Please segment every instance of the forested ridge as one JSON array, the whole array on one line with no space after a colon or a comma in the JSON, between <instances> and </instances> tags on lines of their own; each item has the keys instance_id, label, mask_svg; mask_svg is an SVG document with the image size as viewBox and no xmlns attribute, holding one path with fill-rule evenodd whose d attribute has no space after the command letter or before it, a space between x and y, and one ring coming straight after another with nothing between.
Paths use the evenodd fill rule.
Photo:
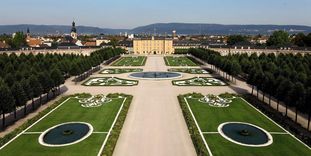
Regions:
<instances>
[{"instance_id":1,"label":"forested ridge","mask_svg":"<svg viewBox=\"0 0 311 156\"><path fill-rule=\"evenodd\" d=\"M32 100L32 108L34 111L34 99L40 96L40 106L41 104L41 95L52 92L54 96L59 89L60 85L64 84L66 78L71 76L82 77L88 76L89 72L86 72L100 67L98 66L104 61L124 53L124 50L120 49L106 48L91 53L90 56L67 54L41 54L35 55L31 54L27 55L23 53L18 56L14 53L9 55L4 53L0 55L0 110L2 114L2 127L5 127L5 113L14 111L14 116L16 120L16 108L23 106L24 108L24 115L27 115L26 107L27 101ZM47 99L49 98L47 94Z\"/></svg>"},{"instance_id":2,"label":"forested ridge","mask_svg":"<svg viewBox=\"0 0 311 156\"><path fill-rule=\"evenodd\" d=\"M246 54L230 54L226 56L222 56L217 52L211 50L199 49L190 49L188 52L194 56L203 60L212 65L215 70L221 70L229 74L224 76L234 79L236 77L242 77L246 80L248 84L252 85L252 95L256 88L258 97L258 90L263 91L263 98L269 97L269 105L272 97L277 99L278 107L280 102L284 103L286 107L285 117L286 116L288 107L294 107L296 112L296 117L295 122L297 122L297 112L299 111L304 113L308 113L308 119L310 122L311 112L311 55L304 55L299 54L295 55L291 54L281 54L276 55L272 53L270 54L263 54L259 55L255 54L250 55Z\"/></svg>"}]
</instances>

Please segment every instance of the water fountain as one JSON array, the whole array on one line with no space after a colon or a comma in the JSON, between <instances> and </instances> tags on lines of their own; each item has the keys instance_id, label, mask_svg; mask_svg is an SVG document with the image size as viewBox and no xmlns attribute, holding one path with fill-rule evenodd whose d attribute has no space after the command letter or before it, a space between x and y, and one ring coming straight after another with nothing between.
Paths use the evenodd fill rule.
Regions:
<instances>
[{"instance_id":1,"label":"water fountain","mask_svg":"<svg viewBox=\"0 0 311 156\"><path fill-rule=\"evenodd\" d=\"M137 73L133 73L128 76L131 78L141 79L156 80L160 80L173 79L182 77L183 76L179 73L171 72L139 72Z\"/></svg>"},{"instance_id":2,"label":"water fountain","mask_svg":"<svg viewBox=\"0 0 311 156\"><path fill-rule=\"evenodd\" d=\"M38 140L40 144L45 146L52 147L59 147L71 145L75 144L82 141L91 135L93 131L93 127L90 124L82 122L67 122L69 123L65 123L54 126L48 129L39 136Z\"/></svg>"},{"instance_id":3,"label":"water fountain","mask_svg":"<svg viewBox=\"0 0 311 156\"><path fill-rule=\"evenodd\" d=\"M256 147L262 147L267 146L272 144L273 140L273 139L270 133L263 129L255 125L247 123L239 122L228 122L221 124L218 128L218 132L226 139L232 142L243 146Z\"/></svg>"}]
</instances>

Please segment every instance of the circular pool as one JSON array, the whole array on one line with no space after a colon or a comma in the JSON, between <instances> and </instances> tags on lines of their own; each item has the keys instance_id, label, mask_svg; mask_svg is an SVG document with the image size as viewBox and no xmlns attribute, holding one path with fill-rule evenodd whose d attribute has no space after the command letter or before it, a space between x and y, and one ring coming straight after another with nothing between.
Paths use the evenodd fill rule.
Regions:
<instances>
[{"instance_id":1,"label":"circular pool","mask_svg":"<svg viewBox=\"0 0 311 156\"><path fill-rule=\"evenodd\" d=\"M41 145L52 147L58 147L71 145L82 141L91 135L93 131L93 127L90 124L82 122L69 122L61 124L52 127L48 129L40 135L38 140Z\"/></svg>"},{"instance_id":2,"label":"circular pool","mask_svg":"<svg viewBox=\"0 0 311 156\"><path fill-rule=\"evenodd\" d=\"M270 133L263 129L255 125L249 124L250 123L234 122L228 122L221 124L218 128L218 132L226 139L232 142L243 146L258 147L262 147L267 146L272 144L273 140L273 139Z\"/></svg>"},{"instance_id":3,"label":"circular pool","mask_svg":"<svg viewBox=\"0 0 311 156\"><path fill-rule=\"evenodd\" d=\"M131 78L143 79L158 80L173 79L182 77L183 76L179 73L173 72L139 72L137 73L133 73L128 76Z\"/></svg>"}]
</instances>

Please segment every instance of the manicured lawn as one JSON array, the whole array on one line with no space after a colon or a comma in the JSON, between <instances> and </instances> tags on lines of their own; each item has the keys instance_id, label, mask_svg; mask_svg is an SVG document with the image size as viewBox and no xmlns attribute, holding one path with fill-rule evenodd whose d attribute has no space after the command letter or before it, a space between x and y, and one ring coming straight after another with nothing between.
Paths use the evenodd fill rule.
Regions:
<instances>
[{"instance_id":1,"label":"manicured lawn","mask_svg":"<svg viewBox=\"0 0 311 156\"><path fill-rule=\"evenodd\" d=\"M96 155L98 154L103 143L106 138L109 131L124 101L126 96L121 97L113 97L111 102L105 103L99 107L87 108L82 107L77 98L72 97L62 105L52 112L47 116L37 123L16 139L1 150L0 151L0 155L12 156L23 155L35 156L48 155L68 156L73 155L79 155L83 156L88 155ZM92 125L94 129L92 134L86 139L76 144L62 147L47 147L42 145L38 143L38 138L42 132L51 127L58 124L64 123L65 122L86 122Z\"/></svg>"},{"instance_id":2,"label":"manicured lawn","mask_svg":"<svg viewBox=\"0 0 311 156\"><path fill-rule=\"evenodd\" d=\"M289 135L284 135L272 134L273 139L273 143L270 145L266 147L250 147L242 146L232 143L224 138L218 134L205 134L204 136L214 156L221 156L225 155L230 156L237 156L235 155L246 156L250 155L253 156L303 156L310 155L311 151L299 142Z\"/></svg>"},{"instance_id":3,"label":"manicured lawn","mask_svg":"<svg viewBox=\"0 0 311 156\"><path fill-rule=\"evenodd\" d=\"M112 64L112 66L144 66L146 62L147 57L143 56L135 56L131 57L122 57Z\"/></svg>"},{"instance_id":4,"label":"manicured lawn","mask_svg":"<svg viewBox=\"0 0 311 156\"><path fill-rule=\"evenodd\" d=\"M195 77L193 78L181 80L176 80L172 81L172 84L178 86L226 86L227 84L226 82L220 79L211 77Z\"/></svg>"},{"instance_id":5,"label":"manicured lawn","mask_svg":"<svg viewBox=\"0 0 311 156\"><path fill-rule=\"evenodd\" d=\"M171 56L168 56L164 57L165 62L167 66L197 66L201 65L201 64L192 58L183 56L177 56L179 57Z\"/></svg>"},{"instance_id":6,"label":"manicured lawn","mask_svg":"<svg viewBox=\"0 0 311 156\"><path fill-rule=\"evenodd\" d=\"M199 125L199 129L204 133L204 137L213 155L218 156L229 155L227 156L244 155L256 155L260 156L265 155L272 156L295 155L311 155L311 150L309 149L286 132L281 128L248 104L241 98L237 98L233 99L229 107L213 107L205 103L197 101L204 96L189 97L190 94L185 96L190 108L194 115L195 119ZM273 142L271 145L264 147L248 147L239 145L231 142L227 140L219 134L217 129L220 124L226 122L244 122L256 125L264 129L269 132L276 132L282 134L271 134L273 138ZM206 135L206 132L213 132ZM204 146L200 148L206 148Z\"/></svg>"},{"instance_id":7,"label":"manicured lawn","mask_svg":"<svg viewBox=\"0 0 311 156\"><path fill-rule=\"evenodd\" d=\"M209 74L210 72L204 69L198 68L170 68L172 69L168 69L168 71L173 72L179 72L193 74Z\"/></svg>"},{"instance_id":8,"label":"manicured lawn","mask_svg":"<svg viewBox=\"0 0 311 156\"><path fill-rule=\"evenodd\" d=\"M99 73L102 74L120 74L134 72L142 72L143 70L144 69L136 68L127 68L129 69L123 68L124 69L120 68L108 68L103 70Z\"/></svg>"},{"instance_id":9,"label":"manicured lawn","mask_svg":"<svg viewBox=\"0 0 311 156\"><path fill-rule=\"evenodd\" d=\"M93 77L95 78L91 78L85 81L82 85L87 86L131 86L138 85L138 81L136 80L129 80L113 77Z\"/></svg>"},{"instance_id":10,"label":"manicured lawn","mask_svg":"<svg viewBox=\"0 0 311 156\"><path fill-rule=\"evenodd\" d=\"M63 156L80 156L91 155L96 156L98 153L103 142L106 137L106 134L93 134L86 139L81 142L77 144L72 145L63 147L49 147L43 146L38 142L38 138L41 134L23 134L23 135L19 137L3 149L0 151L0 155L7 156L17 156L21 155L30 156L40 156L44 155L48 156L52 155Z\"/></svg>"},{"instance_id":11,"label":"manicured lawn","mask_svg":"<svg viewBox=\"0 0 311 156\"><path fill-rule=\"evenodd\" d=\"M233 99L232 103L229 107L223 108L212 107L205 103L201 103L196 99L187 99L193 112L195 115L199 124L200 128L203 132L216 132L218 127L221 123L232 121L242 122L246 122L254 124L259 126L262 127L268 131L277 132L283 132L283 130L276 125L258 112L239 98Z\"/></svg>"}]
</instances>

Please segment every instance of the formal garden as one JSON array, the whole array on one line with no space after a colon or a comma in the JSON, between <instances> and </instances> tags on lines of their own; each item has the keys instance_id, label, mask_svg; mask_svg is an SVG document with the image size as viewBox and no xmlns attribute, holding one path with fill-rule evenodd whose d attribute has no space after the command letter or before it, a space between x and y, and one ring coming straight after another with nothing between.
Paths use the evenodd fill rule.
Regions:
<instances>
[{"instance_id":1,"label":"formal garden","mask_svg":"<svg viewBox=\"0 0 311 156\"><path fill-rule=\"evenodd\" d=\"M197 152L203 155L213 155L217 156L228 155L295 155L310 155L311 153L310 149L289 133L251 105L242 98L235 95L228 94L216 95L204 95L196 93L181 95L178 98L193 141Z\"/></svg>"},{"instance_id":2,"label":"formal garden","mask_svg":"<svg viewBox=\"0 0 311 156\"><path fill-rule=\"evenodd\" d=\"M252 55L244 54L238 54L223 56L216 51L203 49L191 49L187 52L211 65L212 69L216 71L229 79L234 79L237 77L244 79L248 84L252 86L251 94L258 96L258 92L262 92L264 96L262 99L268 98L270 102L273 98L277 100L277 109L279 108L279 104L283 103L286 109L284 118L287 118L288 108L293 107L295 110L295 123L298 119L298 112L300 112L308 114L308 123L310 123L311 117L311 105L309 104L311 100L311 69L310 71L311 63L311 55L303 55L299 53L295 55L293 54L283 54L285 53L276 54L272 53L268 54L263 53L259 55L253 53ZM300 130L292 125L291 129L296 129L295 132ZM308 124L307 129L310 129L311 124ZM306 142L311 142L308 138ZM306 138L306 136L302 136L302 138Z\"/></svg>"},{"instance_id":3,"label":"formal garden","mask_svg":"<svg viewBox=\"0 0 311 156\"><path fill-rule=\"evenodd\" d=\"M128 57L128 56L126 57L122 57L114 62L113 64L112 62L112 66L144 66L146 62L147 58L148 57L142 56L134 56Z\"/></svg>"},{"instance_id":4,"label":"formal garden","mask_svg":"<svg viewBox=\"0 0 311 156\"><path fill-rule=\"evenodd\" d=\"M172 68L168 69L168 71L173 72L178 72L192 74L210 74L211 72L209 70L200 68Z\"/></svg>"},{"instance_id":5,"label":"formal garden","mask_svg":"<svg viewBox=\"0 0 311 156\"><path fill-rule=\"evenodd\" d=\"M132 97L128 95L120 94L96 95L92 96L88 94L79 94L63 98L61 102L56 102L53 107L47 112L42 112L45 114L40 118L39 118L32 124L25 129L9 142L0 148L0 155L12 156L21 155L30 155L34 156L38 155L55 155L56 153L60 156L73 155L79 155L83 156L88 155L112 155L115 146L127 113ZM16 149L24 148L21 150L16 150Z\"/></svg>"},{"instance_id":6,"label":"formal garden","mask_svg":"<svg viewBox=\"0 0 311 156\"><path fill-rule=\"evenodd\" d=\"M228 84L225 81L220 79L221 78L207 77L202 77L196 76L198 77L189 78L191 79L177 80L173 80L172 83L173 85L180 86L225 86Z\"/></svg>"},{"instance_id":7,"label":"formal garden","mask_svg":"<svg viewBox=\"0 0 311 156\"><path fill-rule=\"evenodd\" d=\"M85 81L82 85L87 86L133 86L138 85L138 81L134 80L120 79L122 78L112 77L94 77Z\"/></svg>"},{"instance_id":8,"label":"formal garden","mask_svg":"<svg viewBox=\"0 0 311 156\"><path fill-rule=\"evenodd\" d=\"M184 56L166 56L164 57L165 63L168 66L198 66L202 64L194 59L195 58Z\"/></svg>"},{"instance_id":9,"label":"formal garden","mask_svg":"<svg viewBox=\"0 0 311 156\"><path fill-rule=\"evenodd\" d=\"M141 72L144 70L140 68L105 68L107 69L103 69L100 73L101 74L121 74L126 73L137 72Z\"/></svg>"}]
</instances>

